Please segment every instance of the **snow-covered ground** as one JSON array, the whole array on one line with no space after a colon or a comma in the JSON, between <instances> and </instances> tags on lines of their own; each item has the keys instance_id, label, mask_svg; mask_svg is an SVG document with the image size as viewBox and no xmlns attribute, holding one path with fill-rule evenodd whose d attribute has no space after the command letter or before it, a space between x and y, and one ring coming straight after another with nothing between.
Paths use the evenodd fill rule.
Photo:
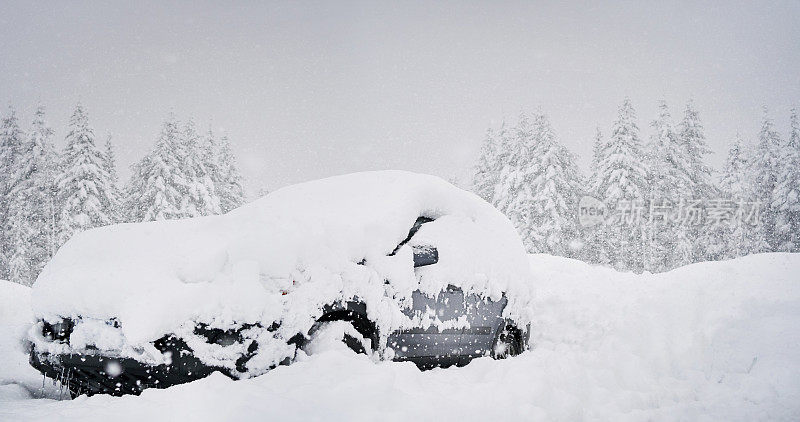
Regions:
<instances>
[{"instance_id":1,"label":"snow-covered ground","mask_svg":"<svg viewBox=\"0 0 800 422\"><path fill-rule=\"evenodd\" d=\"M0 281L0 420L235 420L241 418L304 420L493 420L499 418L530 420L800 420L800 255L765 254L724 262L696 264L658 275L621 273L562 258L535 255L530 258L536 286L533 350L504 362L481 358L463 368L419 372L412 364L378 362L334 348L253 379L232 381L218 373L203 380L165 390L147 390L140 396L79 398L75 400L32 399L40 394L41 378L28 366L20 339L30 318L28 289Z\"/></svg>"}]
</instances>

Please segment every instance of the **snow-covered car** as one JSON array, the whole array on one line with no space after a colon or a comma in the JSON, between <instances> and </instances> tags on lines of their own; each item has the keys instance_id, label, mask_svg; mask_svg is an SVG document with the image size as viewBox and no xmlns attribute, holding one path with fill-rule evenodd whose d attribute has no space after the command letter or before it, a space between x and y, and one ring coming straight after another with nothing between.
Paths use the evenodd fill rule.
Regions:
<instances>
[{"instance_id":1,"label":"snow-covered car","mask_svg":"<svg viewBox=\"0 0 800 422\"><path fill-rule=\"evenodd\" d=\"M29 332L32 365L48 376L65 382L72 395L104 393L119 395L191 381L218 370L235 379L257 376L312 352L315 337L332 332L353 350L370 354L374 360L410 361L422 368L465 364L475 357L516 355L529 347L531 282L526 252L511 223L494 208L476 196L435 177L399 171L384 171L350 174L286 187L222 216L108 226L80 233L64 245L40 274L31 296L38 322Z\"/></svg>"}]
</instances>

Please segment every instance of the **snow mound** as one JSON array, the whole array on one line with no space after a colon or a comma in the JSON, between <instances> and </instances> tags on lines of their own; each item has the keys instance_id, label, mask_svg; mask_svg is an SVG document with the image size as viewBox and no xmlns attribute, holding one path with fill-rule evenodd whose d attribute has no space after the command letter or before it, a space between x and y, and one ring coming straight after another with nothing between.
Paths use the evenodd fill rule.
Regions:
<instances>
[{"instance_id":1,"label":"snow mound","mask_svg":"<svg viewBox=\"0 0 800 422\"><path fill-rule=\"evenodd\" d=\"M4 280L0 280L0 391L0 403L3 397L12 397L51 396L54 389L51 384L46 385L47 389L42 391L42 375L28 364L28 350L24 335L34 321L30 303L31 288Z\"/></svg>"},{"instance_id":2,"label":"snow mound","mask_svg":"<svg viewBox=\"0 0 800 422\"><path fill-rule=\"evenodd\" d=\"M547 370L541 374L546 377L562 376L576 384L561 395L573 401L581 416L604 420L615 412L625 412L630 419L696 420L705 415L710 420L797 420L800 415L800 292L800 255L775 253L749 256L727 261L691 264L665 273L636 275L556 257L536 255L530 258L537 279L536 320L534 329L537 352ZM547 383L561 387L561 382Z\"/></svg>"},{"instance_id":3,"label":"snow mound","mask_svg":"<svg viewBox=\"0 0 800 422\"><path fill-rule=\"evenodd\" d=\"M0 363L0 385L8 384L22 376L30 374L32 369L28 363L26 350L22 339L24 334L33 322L30 304L30 288L22 285L4 280L0 280ZM32 373L39 374L34 369ZM41 382L41 377L37 377Z\"/></svg>"},{"instance_id":4,"label":"snow mound","mask_svg":"<svg viewBox=\"0 0 800 422\"><path fill-rule=\"evenodd\" d=\"M449 284L498 300L505 291L510 302L506 312L523 326L530 318L531 282L524 248L509 220L483 200L436 177L398 171L382 171L345 175L287 187L222 216L104 227L78 234L60 249L35 282L33 296L35 316L52 321L63 317L119 321L126 342L142 347L165 334L182 330L178 327L197 321L220 327L245 323L283 321L275 347L298 332L306 332L325 305L355 296L366 302L370 316L383 334L411 324L401 310L415 289L435 295ZM99 323L81 328L79 339L102 349L98 341L119 350L119 340L110 328ZM439 263L414 270L411 248L413 244L437 246ZM419 216L435 220L422 226L409 244L387 257L406 237ZM281 361L280 355L264 365Z\"/></svg>"},{"instance_id":5,"label":"snow mound","mask_svg":"<svg viewBox=\"0 0 800 422\"><path fill-rule=\"evenodd\" d=\"M800 255L766 254L722 262L700 263L657 275L624 273L563 258L538 255L529 258L537 284L534 325L535 343L533 350L508 360L477 359L465 367L420 372L410 363L374 362L366 356L339 350L328 350L253 379L234 381L220 375L165 390L147 390L139 397L97 396L62 402L19 400L14 391L0 392L0 420L124 420L236 419L392 421L423 420L465 421L497 419L587 421L708 420L800 420L800 301Z\"/></svg>"}]
</instances>

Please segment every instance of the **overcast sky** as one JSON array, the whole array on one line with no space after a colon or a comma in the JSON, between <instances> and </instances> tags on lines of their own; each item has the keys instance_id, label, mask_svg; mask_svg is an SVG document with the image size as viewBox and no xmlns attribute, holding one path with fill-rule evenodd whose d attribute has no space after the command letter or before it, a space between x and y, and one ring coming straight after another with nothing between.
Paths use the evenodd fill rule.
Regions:
<instances>
[{"instance_id":1,"label":"overcast sky","mask_svg":"<svg viewBox=\"0 0 800 422\"><path fill-rule=\"evenodd\" d=\"M252 3L152 2L16 2L0 1L0 103L16 107L27 125L38 101L46 105L60 145L71 109L78 100L86 106L97 135L113 132L123 178L129 174L127 167L150 149L168 112L226 132L232 140L250 191L353 171L394 167L466 180L486 129L505 118L513 121L520 111L540 108L549 115L560 140L581 158L579 164L587 169L595 126L608 133L622 98L630 96L639 115L639 125L646 137L659 99L666 98L677 121L688 98L693 98L704 122L709 143L718 152L709 162L719 168L735 132L752 139L757 132L763 104L767 106L785 135L790 107L800 104L800 2L698 2L691 4L634 1L622 3L550 2L292 2L257 5Z\"/></svg>"}]
</instances>

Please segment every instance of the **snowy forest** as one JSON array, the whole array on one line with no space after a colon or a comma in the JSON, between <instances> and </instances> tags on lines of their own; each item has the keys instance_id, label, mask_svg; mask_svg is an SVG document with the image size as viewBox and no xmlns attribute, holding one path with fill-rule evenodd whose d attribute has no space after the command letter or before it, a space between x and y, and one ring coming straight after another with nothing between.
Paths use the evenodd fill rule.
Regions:
<instances>
[{"instance_id":1,"label":"snowy forest","mask_svg":"<svg viewBox=\"0 0 800 422\"><path fill-rule=\"evenodd\" d=\"M27 130L13 108L3 117L0 133L0 212L0 278L27 285L32 285L38 274L59 247L75 234L92 228L116 223L185 218L224 213L244 203L244 191L236 160L226 136L217 136L210 130L202 136L191 119L182 124L171 115L164 123L152 150L132 166L132 176L123 186L118 180L112 137L108 136L102 141L97 139L85 108L78 104L72 113L63 151L57 152L54 142L55 133L47 123L45 109L42 105L37 109Z\"/></svg>"},{"instance_id":2,"label":"snowy forest","mask_svg":"<svg viewBox=\"0 0 800 422\"><path fill-rule=\"evenodd\" d=\"M506 124L489 130L484 141L472 184L473 190L504 213L517 228L529 252L570 257L623 270L661 272L694 262L718 260L768 251L800 252L800 127L797 111L793 109L790 116L790 132L784 137L775 130L772 119L765 108L760 131L755 139L733 138L723 170L717 172L705 163L704 156L712 152L706 144L702 121L692 102L687 103L676 125L666 102L660 101L658 115L649 123L647 131L640 130L635 110L629 99L625 99L607 136L598 128L594 139L590 175L582 174L572 153L559 143L546 115L540 111L532 114L522 113L514 125ZM599 226L585 227L578 222L579 202L583 196L590 196L619 212Z\"/></svg>"}]
</instances>

